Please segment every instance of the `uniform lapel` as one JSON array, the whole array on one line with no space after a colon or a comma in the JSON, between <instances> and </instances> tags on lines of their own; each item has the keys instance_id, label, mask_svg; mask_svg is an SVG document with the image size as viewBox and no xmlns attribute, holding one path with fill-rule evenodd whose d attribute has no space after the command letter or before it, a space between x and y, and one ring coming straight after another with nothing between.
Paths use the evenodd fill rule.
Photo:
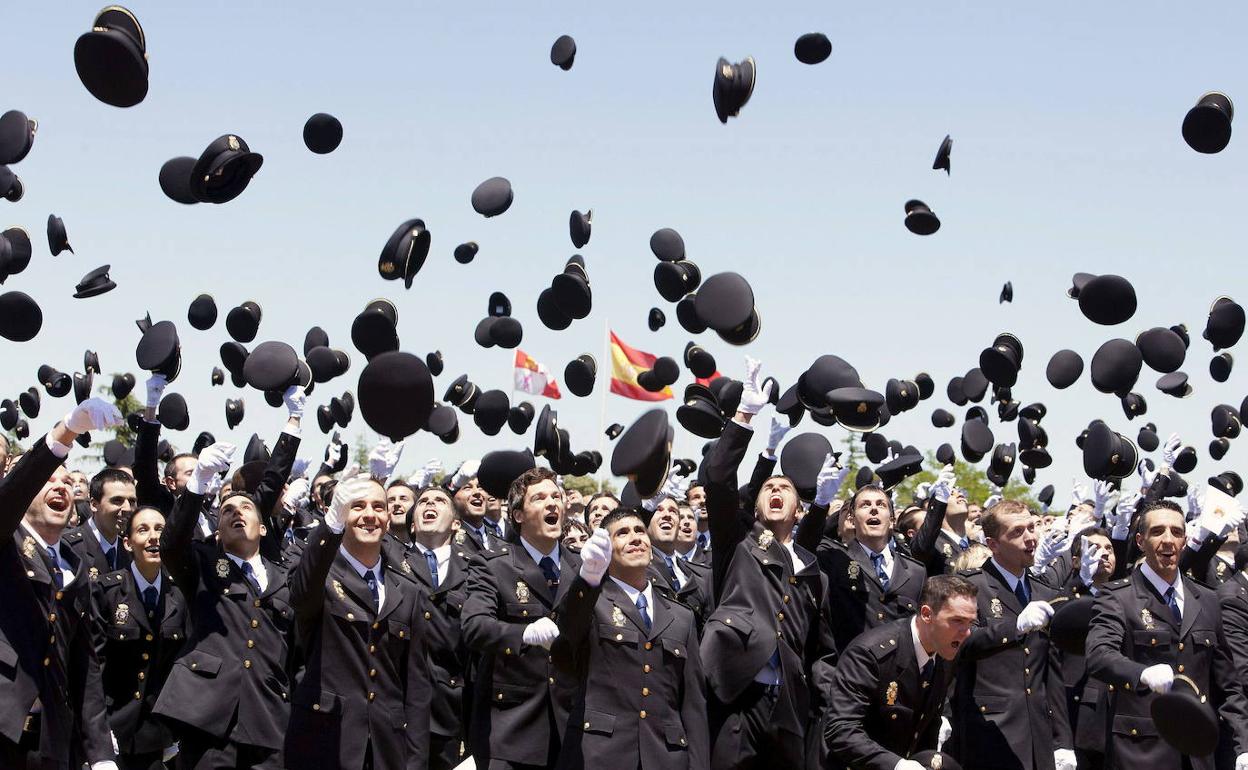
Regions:
<instances>
[{"instance_id":1,"label":"uniform lapel","mask_svg":"<svg viewBox=\"0 0 1248 770\"><path fill-rule=\"evenodd\" d=\"M629 619L640 634L644 637L648 638L649 633L646 629L636 605L630 600L626 592L608 576L604 578L602 593L610 599L614 606L620 609L625 616ZM651 617L653 623L653 610ZM655 595L654 590L651 595Z\"/></svg>"},{"instance_id":2,"label":"uniform lapel","mask_svg":"<svg viewBox=\"0 0 1248 770\"><path fill-rule=\"evenodd\" d=\"M1141 604L1148 610L1154 622L1159 620L1177 632L1180 626L1175 623L1169 607L1148 578L1142 572L1138 566L1135 571L1136 591Z\"/></svg>"},{"instance_id":3,"label":"uniform lapel","mask_svg":"<svg viewBox=\"0 0 1248 770\"><path fill-rule=\"evenodd\" d=\"M160 601L162 616L161 624L176 622L176 617L180 611L179 602L174 600L173 591L173 584L169 575L162 566L161 571L161 580Z\"/></svg>"},{"instance_id":4,"label":"uniform lapel","mask_svg":"<svg viewBox=\"0 0 1248 770\"><path fill-rule=\"evenodd\" d=\"M377 620L383 620L395 611L403 601L405 593L400 576L393 565L387 564L383 571L386 590L385 602L377 616Z\"/></svg>"},{"instance_id":5,"label":"uniform lapel","mask_svg":"<svg viewBox=\"0 0 1248 770\"><path fill-rule=\"evenodd\" d=\"M1181 615L1182 619L1180 637L1186 637L1191 630L1197 618L1201 613L1200 590L1193 581L1182 579L1184 591L1184 604Z\"/></svg>"},{"instance_id":6,"label":"uniform lapel","mask_svg":"<svg viewBox=\"0 0 1248 770\"><path fill-rule=\"evenodd\" d=\"M855 541L848 546L850 557L859 565L861 573L865 576L878 587L882 589L874 564L862 545Z\"/></svg>"},{"instance_id":7,"label":"uniform lapel","mask_svg":"<svg viewBox=\"0 0 1248 770\"><path fill-rule=\"evenodd\" d=\"M1015 616L1021 613L1023 608L1020 604L1006 577L998 570L992 560L987 560L983 566L984 572L992 578L990 584L996 591L994 598L1011 609Z\"/></svg>"},{"instance_id":8,"label":"uniform lapel","mask_svg":"<svg viewBox=\"0 0 1248 770\"><path fill-rule=\"evenodd\" d=\"M340 551L336 556L331 575L336 573L338 584L342 586L345 593L350 595L357 607L368 612L370 617L376 615L375 604L372 594L365 581Z\"/></svg>"},{"instance_id":9,"label":"uniform lapel","mask_svg":"<svg viewBox=\"0 0 1248 770\"><path fill-rule=\"evenodd\" d=\"M647 638L651 640L658 638L674 621L675 614L667 598L660 593L652 590L650 594L654 597L653 605L650 609L652 622L652 627Z\"/></svg>"},{"instance_id":10,"label":"uniform lapel","mask_svg":"<svg viewBox=\"0 0 1248 770\"><path fill-rule=\"evenodd\" d=\"M518 543L511 546L514 556L514 562L521 578L530 588L532 595L548 606L554 606L553 594L542 571L523 544ZM561 572L560 583L566 582Z\"/></svg>"},{"instance_id":11,"label":"uniform lapel","mask_svg":"<svg viewBox=\"0 0 1248 770\"><path fill-rule=\"evenodd\" d=\"M123 589L123 597L129 608L129 614L136 619L137 624L147 632L151 632L153 627L152 622L147 615L147 608L143 601L141 592L138 586L132 570L127 569L122 585ZM162 591L165 580L162 576ZM158 599L157 611L159 611L159 601Z\"/></svg>"},{"instance_id":12,"label":"uniform lapel","mask_svg":"<svg viewBox=\"0 0 1248 770\"><path fill-rule=\"evenodd\" d=\"M285 568L262 557L262 565L265 569L267 582L266 587L260 598L266 598L271 596L278 591L285 585L287 577Z\"/></svg>"}]
</instances>

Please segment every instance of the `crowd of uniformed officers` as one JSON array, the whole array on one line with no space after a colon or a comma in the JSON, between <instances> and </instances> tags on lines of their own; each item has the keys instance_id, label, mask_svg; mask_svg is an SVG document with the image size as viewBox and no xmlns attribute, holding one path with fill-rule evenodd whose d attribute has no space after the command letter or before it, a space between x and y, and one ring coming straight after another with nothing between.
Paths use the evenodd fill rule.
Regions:
<instances>
[{"instance_id":1,"label":"crowd of uniformed officers","mask_svg":"<svg viewBox=\"0 0 1248 770\"><path fill-rule=\"evenodd\" d=\"M658 495L633 508L606 493L584 500L543 467L523 472L503 500L486 493L471 462L433 482L435 462L407 481L390 479L400 448L385 443L373 452L367 474L343 469L334 446L315 474L296 466L304 397L296 387L284 395L289 418L271 453L240 466L234 447L217 442L158 466L160 376L154 376L132 468L106 468L87 481L64 466L76 436L117 426L122 417L111 402L87 399L10 464L0 484L0 767L8 769L451 768L470 762L481 768L810 768L1066 770L1089 768L1248 768L1248 582L1236 544L1243 515L1168 502L1169 465L1141 471L1139 493L1113 492L1101 484L1056 518L1009 499L969 502L948 467L903 511L880 485L864 485L839 502L845 471L828 455L809 501L774 468L787 424L775 421L745 483L737 477L767 397L756 363L747 374L739 408L689 484L673 474ZM1196 715L1184 729L1195 735L1208 711L1216 745L1190 749L1157 714ZM1091 609L1076 627L1077 644L1059 644L1054 616L1080 601Z\"/></svg>"}]
</instances>

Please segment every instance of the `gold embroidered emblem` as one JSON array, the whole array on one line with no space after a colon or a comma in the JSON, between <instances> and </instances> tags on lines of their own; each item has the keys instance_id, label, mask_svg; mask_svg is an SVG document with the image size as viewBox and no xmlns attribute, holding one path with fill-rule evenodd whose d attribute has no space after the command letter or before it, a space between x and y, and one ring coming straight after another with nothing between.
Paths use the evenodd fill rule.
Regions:
<instances>
[{"instance_id":1,"label":"gold embroidered emblem","mask_svg":"<svg viewBox=\"0 0 1248 770\"><path fill-rule=\"evenodd\" d=\"M334 579L331 583L334 590L337 596L340 600L345 598L345 593L344 589L342 585L339 580Z\"/></svg>"},{"instance_id":2,"label":"gold embroidered emblem","mask_svg":"<svg viewBox=\"0 0 1248 770\"><path fill-rule=\"evenodd\" d=\"M626 619L621 609L617 606L613 605L611 617L612 624L616 627L624 627L626 624Z\"/></svg>"},{"instance_id":3,"label":"gold embroidered emblem","mask_svg":"<svg viewBox=\"0 0 1248 770\"><path fill-rule=\"evenodd\" d=\"M929 770L942 770L943 766L943 759L941 753L938 752L934 754L929 762Z\"/></svg>"},{"instance_id":4,"label":"gold embroidered emblem","mask_svg":"<svg viewBox=\"0 0 1248 770\"><path fill-rule=\"evenodd\" d=\"M219 578L227 578L229 574L229 560L222 558L216 562L216 573Z\"/></svg>"},{"instance_id":5,"label":"gold embroidered emblem","mask_svg":"<svg viewBox=\"0 0 1248 770\"><path fill-rule=\"evenodd\" d=\"M999 619L1003 617L1003 606L999 598L993 597L990 603L990 611L993 618Z\"/></svg>"},{"instance_id":6,"label":"gold embroidered emblem","mask_svg":"<svg viewBox=\"0 0 1248 770\"><path fill-rule=\"evenodd\" d=\"M1219 578L1223 578L1227 568L1226 562L1218 561L1216 568L1216 573Z\"/></svg>"},{"instance_id":7,"label":"gold embroidered emblem","mask_svg":"<svg viewBox=\"0 0 1248 770\"><path fill-rule=\"evenodd\" d=\"M97 581L99 576L99 568L93 566L88 569L89 580L93 581Z\"/></svg>"},{"instance_id":8,"label":"gold embroidered emblem","mask_svg":"<svg viewBox=\"0 0 1248 770\"><path fill-rule=\"evenodd\" d=\"M464 530L460 529L456 531L454 538L454 542L458 545L463 545L465 541L465 535Z\"/></svg>"},{"instance_id":9,"label":"gold embroidered emblem","mask_svg":"<svg viewBox=\"0 0 1248 770\"><path fill-rule=\"evenodd\" d=\"M942 552L945 557L952 557L953 554L951 545L948 543L944 543L942 547Z\"/></svg>"},{"instance_id":10,"label":"gold embroidered emblem","mask_svg":"<svg viewBox=\"0 0 1248 770\"><path fill-rule=\"evenodd\" d=\"M228 146L231 151L238 151L240 148L239 140L234 135L229 135L227 141Z\"/></svg>"},{"instance_id":11,"label":"gold embroidered emblem","mask_svg":"<svg viewBox=\"0 0 1248 770\"><path fill-rule=\"evenodd\" d=\"M898 693L898 683L895 681L891 681L888 686L886 692L886 701L888 706L892 706L895 705Z\"/></svg>"},{"instance_id":12,"label":"gold embroidered emblem","mask_svg":"<svg viewBox=\"0 0 1248 770\"><path fill-rule=\"evenodd\" d=\"M36 551L36 544L32 536L27 536L24 540L22 546L22 554L28 559L33 559Z\"/></svg>"},{"instance_id":13,"label":"gold embroidered emblem","mask_svg":"<svg viewBox=\"0 0 1248 770\"><path fill-rule=\"evenodd\" d=\"M765 530L758 536L758 547L764 550L768 549L774 541L774 534L769 530Z\"/></svg>"},{"instance_id":14,"label":"gold embroidered emblem","mask_svg":"<svg viewBox=\"0 0 1248 770\"><path fill-rule=\"evenodd\" d=\"M524 581L517 581L515 589L515 593L518 601L521 603L529 603L530 599L530 589Z\"/></svg>"},{"instance_id":15,"label":"gold embroidered emblem","mask_svg":"<svg viewBox=\"0 0 1248 770\"><path fill-rule=\"evenodd\" d=\"M1155 625L1153 617L1148 607L1141 610L1141 618L1146 630L1155 630Z\"/></svg>"},{"instance_id":16,"label":"gold embroidered emblem","mask_svg":"<svg viewBox=\"0 0 1248 770\"><path fill-rule=\"evenodd\" d=\"M861 569L859 564L855 561L850 560L847 568L848 576L851 580L857 580L859 577Z\"/></svg>"},{"instance_id":17,"label":"gold embroidered emblem","mask_svg":"<svg viewBox=\"0 0 1248 770\"><path fill-rule=\"evenodd\" d=\"M401 563L401 570L406 574L412 574L412 569L409 563L405 559Z\"/></svg>"},{"instance_id":18,"label":"gold embroidered emblem","mask_svg":"<svg viewBox=\"0 0 1248 770\"><path fill-rule=\"evenodd\" d=\"M115 607L114 619L115 625L123 625L129 620L129 606L125 603L120 603Z\"/></svg>"}]
</instances>

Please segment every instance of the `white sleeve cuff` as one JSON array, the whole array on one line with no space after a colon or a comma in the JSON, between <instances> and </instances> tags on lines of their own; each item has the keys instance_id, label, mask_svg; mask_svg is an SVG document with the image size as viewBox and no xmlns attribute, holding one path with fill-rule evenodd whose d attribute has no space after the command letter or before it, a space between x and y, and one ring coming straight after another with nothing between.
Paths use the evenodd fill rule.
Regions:
<instances>
[{"instance_id":1,"label":"white sleeve cuff","mask_svg":"<svg viewBox=\"0 0 1248 770\"><path fill-rule=\"evenodd\" d=\"M46 436L46 444L53 454L60 459L66 459L72 447L61 443L52 438L51 433Z\"/></svg>"}]
</instances>

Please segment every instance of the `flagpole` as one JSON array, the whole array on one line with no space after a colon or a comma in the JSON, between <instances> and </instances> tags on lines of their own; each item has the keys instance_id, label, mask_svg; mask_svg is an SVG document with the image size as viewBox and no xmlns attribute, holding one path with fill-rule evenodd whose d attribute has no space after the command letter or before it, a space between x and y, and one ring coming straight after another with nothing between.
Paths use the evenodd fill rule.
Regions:
<instances>
[{"instance_id":1,"label":"flagpole","mask_svg":"<svg viewBox=\"0 0 1248 770\"><path fill-rule=\"evenodd\" d=\"M600 423L598 431L599 445L599 453L606 463L606 437L605 433L606 405L610 379L613 375L613 361L611 353L609 317L604 322L604 336L605 354L603 365L609 366L608 385L600 387L601 394L600 401ZM601 489L604 479L601 465L599 471L599 488Z\"/></svg>"}]
</instances>

